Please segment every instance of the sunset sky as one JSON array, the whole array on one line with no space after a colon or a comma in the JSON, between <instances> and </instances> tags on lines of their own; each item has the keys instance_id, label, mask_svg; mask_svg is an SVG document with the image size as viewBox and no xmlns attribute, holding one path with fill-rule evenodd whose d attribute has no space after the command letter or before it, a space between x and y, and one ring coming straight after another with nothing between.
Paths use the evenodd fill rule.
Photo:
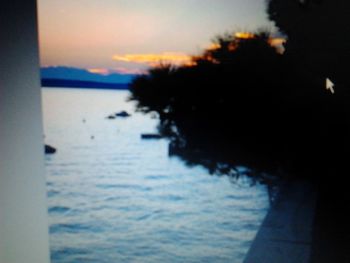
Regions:
<instances>
[{"instance_id":1,"label":"sunset sky","mask_svg":"<svg viewBox=\"0 0 350 263\"><path fill-rule=\"evenodd\" d=\"M102 73L118 72L123 73L139 73L157 60L168 60L177 63L184 63L188 59L187 55L196 55L209 46L210 42L216 35L235 30L240 31L248 31L263 27L273 28L273 24L267 20L265 9L265 0L38 0L41 66L65 66L85 68L91 72Z\"/></svg>"}]
</instances>

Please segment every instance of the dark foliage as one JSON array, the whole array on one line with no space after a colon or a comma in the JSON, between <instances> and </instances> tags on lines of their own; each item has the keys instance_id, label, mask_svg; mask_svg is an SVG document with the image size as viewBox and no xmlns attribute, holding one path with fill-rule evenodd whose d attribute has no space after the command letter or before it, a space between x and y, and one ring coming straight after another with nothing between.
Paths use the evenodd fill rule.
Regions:
<instances>
[{"instance_id":1,"label":"dark foliage","mask_svg":"<svg viewBox=\"0 0 350 263\"><path fill-rule=\"evenodd\" d=\"M270 18L276 25L288 38L286 45L286 54L298 61L298 64L304 68L305 72L312 74L314 78L323 78L330 77L338 86L338 91L344 88L350 84L348 77L350 73L350 70L347 64L350 58L350 20L349 16L350 10L350 1L344 0L330 1L332 0L267 0L268 4L267 12Z\"/></svg>"},{"instance_id":2,"label":"dark foliage","mask_svg":"<svg viewBox=\"0 0 350 263\"><path fill-rule=\"evenodd\" d=\"M268 14L278 27L288 38L285 55L297 65L302 73L315 83L320 89L324 89L324 80L329 77L335 84L335 95L330 98L321 97L320 107L323 113L321 117L322 136L319 142L321 146L318 153L320 156L318 164L314 167L323 170L317 175L323 177L325 184L329 186L330 178L343 178L347 176L347 159L349 155L349 120L350 76L350 68L348 64L350 60L350 22L349 18L350 8L350 2L346 0L268 0Z\"/></svg>"},{"instance_id":3,"label":"dark foliage","mask_svg":"<svg viewBox=\"0 0 350 263\"><path fill-rule=\"evenodd\" d=\"M331 142L328 137L332 124L335 99L322 85L303 71L295 61L288 56L280 54L269 42L270 36L266 33L258 33L246 38L238 38L228 35L216 38L216 48L205 50L201 56L193 58L194 66L173 67L169 65L161 65L150 70L149 74L137 78L131 85L132 99L137 101L139 110L146 112L157 112L160 118L159 131L171 139L169 153L180 156L190 164L202 164L213 173L237 175L237 165L243 165L251 168L255 171L263 171L277 174L280 170L292 175L307 176L315 175L315 167L320 167L319 162L326 161Z\"/></svg>"}]
</instances>

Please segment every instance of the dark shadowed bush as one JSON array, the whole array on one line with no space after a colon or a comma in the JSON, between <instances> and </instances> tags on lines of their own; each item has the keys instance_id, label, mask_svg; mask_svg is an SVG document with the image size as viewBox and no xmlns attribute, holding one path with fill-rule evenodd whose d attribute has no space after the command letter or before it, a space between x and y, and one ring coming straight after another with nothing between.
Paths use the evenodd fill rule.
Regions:
<instances>
[{"instance_id":1,"label":"dark shadowed bush","mask_svg":"<svg viewBox=\"0 0 350 263\"><path fill-rule=\"evenodd\" d=\"M237 165L245 165L256 171L262 171L277 174L277 171L283 171L291 175L312 176L318 172L319 163L325 160L325 153L332 148L329 137L333 119L331 117L338 106L334 108L336 97L326 91L320 83L305 73L294 60L280 52L270 44L271 36L267 33L262 32L255 34L249 34L243 38L238 38L233 35L225 35L216 38L214 48L205 50L201 56L193 57L193 65L177 67L169 65L161 65L150 70L148 74L136 78L131 85L131 100L136 100L138 109L144 112L157 112L160 120L159 131L171 140L169 153L180 156L189 164L200 164L208 168L211 173L237 175Z\"/></svg>"}]
</instances>

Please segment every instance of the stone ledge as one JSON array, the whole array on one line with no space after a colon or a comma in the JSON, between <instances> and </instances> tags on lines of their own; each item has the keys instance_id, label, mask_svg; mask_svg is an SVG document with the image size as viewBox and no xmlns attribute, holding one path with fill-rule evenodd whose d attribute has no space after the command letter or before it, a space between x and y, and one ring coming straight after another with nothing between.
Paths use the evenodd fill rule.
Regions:
<instances>
[{"instance_id":1,"label":"stone ledge","mask_svg":"<svg viewBox=\"0 0 350 263\"><path fill-rule=\"evenodd\" d=\"M275 202L272 205L259 230L253 243L243 263L307 263L310 261L312 238L312 233L316 202L316 191L310 183L304 182L287 182L284 186Z\"/></svg>"}]
</instances>

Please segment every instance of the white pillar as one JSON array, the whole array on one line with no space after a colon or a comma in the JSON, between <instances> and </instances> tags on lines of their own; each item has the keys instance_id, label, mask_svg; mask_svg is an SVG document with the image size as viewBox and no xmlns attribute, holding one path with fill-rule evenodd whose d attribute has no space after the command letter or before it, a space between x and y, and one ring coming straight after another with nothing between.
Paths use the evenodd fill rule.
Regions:
<instances>
[{"instance_id":1,"label":"white pillar","mask_svg":"<svg viewBox=\"0 0 350 263\"><path fill-rule=\"evenodd\" d=\"M46 197L46 189L44 171L43 139L39 71L38 42L36 8L36 0L6 0L1 2L0 13L0 263L49 263L48 232Z\"/></svg>"}]
</instances>

